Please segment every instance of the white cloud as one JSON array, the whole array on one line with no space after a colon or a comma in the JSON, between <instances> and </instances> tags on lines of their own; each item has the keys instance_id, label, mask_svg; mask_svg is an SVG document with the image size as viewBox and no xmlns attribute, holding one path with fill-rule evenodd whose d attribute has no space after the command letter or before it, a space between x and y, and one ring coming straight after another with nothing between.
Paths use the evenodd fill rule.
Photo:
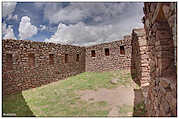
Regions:
<instances>
[{"instance_id":1,"label":"white cloud","mask_svg":"<svg viewBox=\"0 0 179 119\"><path fill-rule=\"evenodd\" d=\"M99 6L93 5L93 9L88 7L85 5L86 9L83 10L91 11L89 16L93 16L94 20L93 22L98 22L102 21L102 23L96 24L86 24L83 22L77 22L76 24L68 25L60 23L56 32L51 37L51 38L44 40L47 42L52 42L64 44L69 44L82 46L86 46L93 45L101 43L114 41L118 40L122 40L124 35L130 35L132 31L132 29L136 28L140 28L143 27L143 23L141 21L142 16L143 18L143 13L142 9L143 5L141 3L137 4L129 3L125 3L120 6L113 4L115 5L107 6L110 8L106 8L105 4L102 5L104 6ZM98 13L95 13L95 9L96 11ZM101 16L102 13L106 13L102 15ZM88 13L90 12L85 12ZM96 14L101 14L99 15ZM114 15L119 15L117 16Z\"/></svg>"},{"instance_id":2,"label":"white cloud","mask_svg":"<svg viewBox=\"0 0 179 119\"><path fill-rule=\"evenodd\" d=\"M40 25L39 31L40 29L42 31L47 29L48 28L44 25Z\"/></svg>"},{"instance_id":3,"label":"white cloud","mask_svg":"<svg viewBox=\"0 0 179 119\"><path fill-rule=\"evenodd\" d=\"M39 8L43 7L43 5L47 4L44 2L35 2L34 5Z\"/></svg>"},{"instance_id":4,"label":"white cloud","mask_svg":"<svg viewBox=\"0 0 179 119\"><path fill-rule=\"evenodd\" d=\"M2 13L3 17L5 17L13 13L16 7L16 2L3 2L2 5L3 6L2 9L3 12Z\"/></svg>"},{"instance_id":5,"label":"white cloud","mask_svg":"<svg viewBox=\"0 0 179 119\"><path fill-rule=\"evenodd\" d=\"M122 40L124 35L128 35L131 34L132 30L132 28L137 27L139 28L143 26L140 24L136 24L132 25L127 28L124 28L126 27L122 24L127 24L125 23L130 22L130 20L126 20L128 21L121 22L120 24L111 25L95 26L90 26L85 24L81 22L77 24L68 26L64 24L60 23L57 30L55 34L51 36L51 38L45 40L45 42L51 42L63 44L68 44L82 46L88 46L106 42L109 42L118 40ZM122 32L121 30L122 27Z\"/></svg>"},{"instance_id":6,"label":"white cloud","mask_svg":"<svg viewBox=\"0 0 179 119\"><path fill-rule=\"evenodd\" d=\"M97 22L101 22L103 20L102 17L98 16L94 18L94 21Z\"/></svg>"},{"instance_id":7,"label":"white cloud","mask_svg":"<svg viewBox=\"0 0 179 119\"><path fill-rule=\"evenodd\" d=\"M6 24L4 22L3 27L3 35L4 35L3 39L16 39L15 34L14 36L14 32L12 28L12 25L8 25L8 28L6 30Z\"/></svg>"},{"instance_id":8,"label":"white cloud","mask_svg":"<svg viewBox=\"0 0 179 119\"><path fill-rule=\"evenodd\" d=\"M31 37L36 34L37 34L37 27L31 24L30 19L28 16L23 16L21 19L21 21L19 27L19 35L20 39L23 39L24 40Z\"/></svg>"},{"instance_id":9,"label":"white cloud","mask_svg":"<svg viewBox=\"0 0 179 119\"><path fill-rule=\"evenodd\" d=\"M89 26L81 22L79 23L74 25L70 25L68 26L64 24L60 23L58 26L57 32L53 35L51 35L53 36L49 39L44 40L47 42L51 42L65 44L82 45L86 45L84 46L96 44L106 41L109 33L106 32L110 31L111 26L97 27L93 26Z\"/></svg>"},{"instance_id":10,"label":"white cloud","mask_svg":"<svg viewBox=\"0 0 179 119\"><path fill-rule=\"evenodd\" d=\"M13 14L8 15L7 21L8 20L18 20L18 15L17 14L13 16L12 15Z\"/></svg>"},{"instance_id":11,"label":"white cloud","mask_svg":"<svg viewBox=\"0 0 179 119\"><path fill-rule=\"evenodd\" d=\"M2 33L3 35L6 34L7 29L5 28L7 27L6 23L2 23Z\"/></svg>"},{"instance_id":12,"label":"white cloud","mask_svg":"<svg viewBox=\"0 0 179 119\"><path fill-rule=\"evenodd\" d=\"M52 23L67 22L72 23L77 23L80 21L90 17L90 18L94 18L94 21L110 20L111 19L118 18L123 11L125 11L130 4L128 3L69 3L71 4L64 8L61 6L53 4L49 4L45 6L44 10L44 14L45 18L49 20L50 23Z\"/></svg>"},{"instance_id":13,"label":"white cloud","mask_svg":"<svg viewBox=\"0 0 179 119\"><path fill-rule=\"evenodd\" d=\"M50 23L54 23L55 22L55 23L59 21L57 18L56 22L55 20L57 16L57 14L56 16L57 12L63 7L61 5L53 3L47 3L49 4L45 4L44 9L44 18L46 18ZM36 6L38 7L40 5L37 4Z\"/></svg>"}]
</instances>

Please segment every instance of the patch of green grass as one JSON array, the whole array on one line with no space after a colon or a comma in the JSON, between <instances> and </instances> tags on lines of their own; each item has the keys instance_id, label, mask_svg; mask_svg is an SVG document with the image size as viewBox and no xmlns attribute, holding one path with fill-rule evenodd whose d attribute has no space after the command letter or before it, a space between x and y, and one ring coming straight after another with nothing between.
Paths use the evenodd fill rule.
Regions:
<instances>
[{"instance_id":1,"label":"patch of green grass","mask_svg":"<svg viewBox=\"0 0 179 119\"><path fill-rule=\"evenodd\" d=\"M120 85L129 85L131 80L130 72L122 71L124 70L118 70L120 71L102 72L88 72L82 73L78 75L70 77L66 80L62 80L46 85L37 88L31 89L24 91L21 93L13 95L3 97L3 113L15 113L17 117L18 116L106 116L109 112L108 104L104 101L100 102L96 102L90 103L86 101L82 101L79 96L76 92L79 90L85 90L87 89L92 90L96 90L99 88L114 88ZM118 83L119 84L114 85L109 82L114 78L118 78L120 79Z\"/></svg>"},{"instance_id":2,"label":"patch of green grass","mask_svg":"<svg viewBox=\"0 0 179 119\"><path fill-rule=\"evenodd\" d=\"M135 105L134 109L135 111L134 116L145 116L146 112L144 101L140 102L140 103Z\"/></svg>"},{"instance_id":3,"label":"patch of green grass","mask_svg":"<svg viewBox=\"0 0 179 119\"><path fill-rule=\"evenodd\" d=\"M134 88L136 89L140 89L140 87L137 83Z\"/></svg>"},{"instance_id":4,"label":"patch of green grass","mask_svg":"<svg viewBox=\"0 0 179 119\"><path fill-rule=\"evenodd\" d=\"M3 113L3 116L8 116L5 114L8 114L16 116L34 116L33 112L30 109L28 105L27 105L25 100L22 94L20 93L17 94L8 96L3 96L3 106L2 104L3 111L2 109Z\"/></svg>"},{"instance_id":5,"label":"patch of green grass","mask_svg":"<svg viewBox=\"0 0 179 119\"><path fill-rule=\"evenodd\" d=\"M118 85L129 86L130 86L131 82L132 82L132 78L130 72L126 70L116 70L118 71L114 71L114 73L112 74L114 74L113 78L116 78L121 80L118 80Z\"/></svg>"},{"instance_id":6,"label":"patch of green grass","mask_svg":"<svg viewBox=\"0 0 179 119\"><path fill-rule=\"evenodd\" d=\"M108 72L99 73L93 72L86 72L84 73L83 73L80 75L68 78L69 82L67 83L68 82L64 82L62 85L68 86L72 88L70 89L77 90L84 90L88 89L91 90L89 89L96 90L98 88L107 88L111 86L113 85L111 84L110 86L110 82L109 82L112 78L113 74L112 76L112 73ZM72 83L69 83L70 82Z\"/></svg>"},{"instance_id":7,"label":"patch of green grass","mask_svg":"<svg viewBox=\"0 0 179 119\"><path fill-rule=\"evenodd\" d=\"M129 105L125 105L125 104L119 107L120 108L119 113L124 116L129 116L127 115L129 112L133 112L133 106Z\"/></svg>"}]
</instances>

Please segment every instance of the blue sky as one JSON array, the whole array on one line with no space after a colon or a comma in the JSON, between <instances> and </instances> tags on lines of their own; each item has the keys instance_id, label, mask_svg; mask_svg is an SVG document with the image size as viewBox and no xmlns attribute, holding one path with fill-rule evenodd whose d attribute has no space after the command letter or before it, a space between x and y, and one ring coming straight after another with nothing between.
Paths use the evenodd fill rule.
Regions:
<instances>
[{"instance_id":1,"label":"blue sky","mask_svg":"<svg viewBox=\"0 0 179 119\"><path fill-rule=\"evenodd\" d=\"M143 12L143 3L129 2L104 3L100 2L92 3L84 3L80 2L76 3L64 2L63 3L57 2L3 2L2 7L3 12L2 17L3 27L2 34L4 39L10 38L27 40L40 41L51 42L65 44L69 44L83 46L87 46L101 43L114 41L123 39L123 35L130 35L133 28L139 28L143 27L141 20L144 15Z\"/></svg>"}]
</instances>

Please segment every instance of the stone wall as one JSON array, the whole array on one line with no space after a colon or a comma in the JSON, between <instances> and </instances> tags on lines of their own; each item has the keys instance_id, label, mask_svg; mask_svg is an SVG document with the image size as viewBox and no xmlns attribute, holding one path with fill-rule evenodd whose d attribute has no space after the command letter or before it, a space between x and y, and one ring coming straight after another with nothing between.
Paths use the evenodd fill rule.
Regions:
<instances>
[{"instance_id":1,"label":"stone wall","mask_svg":"<svg viewBox=\"0 0 179 119\"><path fill-rule=\"evenodd\" d=\"M176 38L176 3L144 3L144 13L145 15L143 19L145 31L146 31L146 35L147 43L151 52L149 53L150 78L150 83L149 87L146 107L148 116L177 116L177 79L176 66L177 58L176 51L177 47Z\"/></svg>"},{"instance_id":2,"label":"stone wall","mask_svg":"<svg viewBox=\"0 0 179 119\"><path fill-rule=\"evenodd\" d=\"M132 61L131 59L132 66L131 75L135 77L134 79L141 87L149 85L149 83L148 83L150 79L149 62L149 54L150 50L149 52L146 39L145 30L143 29L133 29L132 36Z\"/></svg>"},{"instance_id":3,"label":"stone wall","mask_svg":"<svg viewBox=\"0 0 179 119\"><path fill-rule=\"evenodd\" d=\"M146 104L148 93L148 89L150 78L150 62L149 64L150 59L149 56L150 52L148 44L147 46L147 41L145 31L146 30L142 28L140 29L133 29L132 34L132 49L131 66L131 71L132 79L141 87L144 98L144 100Z\"/></svg>"},{"instance_id":4,"label":"stone wall","mask_svg":"<svg viewBox=\"0 0 179 119\"><path fill-rule=\"evenodd\" d=\"M2 40L2 52L3 50L2 57L2 68L3 90L3 95L14 93L27 89L37 87L55 81L63 79L67 78L66 77L81 73L81 72L85 72L85 49L84 47L80 47L68 45L63 45L51 43L39 42L35 42L23 40L15 40L10 39L6 40ZM77 54L79 54L79 60L77 60ZM65 58L65 54L69 55ZM66 59L66 63L65 64L65 59Z\"/></svg>"},{"instance_id":5,"label":"stone wall","mask_svg":"<svg viewBox=\"0 0 179 119\"><path fill-rule=\"evenodd\" d=\"M39 86L43 85L59 80L67 78L67 77L87 71L89 72L94 71L105 71L128 68L129 69L131 65L131 37L125 35L124 40L111 42L112 43L105 43L88 47L80 47L68 45L62 45L53 43L37 42L30 41L24 40L14 40L10 39L2 40L2 52L3 50L2 57L2 64L3 91L3 95L11 94L14 93L31 88L39 87ZM95 50L95 54L92 54L96 57L92 57L91 50Z\"/></svg>"},{"instance_id":6,"label":"stone wall","mask_svg":"<svg viewBox=\"0 0 179 119\"><path fill-rule=\"evenodd\" d=\"M105 71L121 69L130 69L131 63L131 53L132 49L131 44L131 36L124 36L124 40L116 41L109 43L105 43L88 47L86 49L86 71L88 72ZM110 52L107 52L107 48L108 50ZM95 52L95 54L91 53L94 52ZM106 48L106 52L105 50ZM94 55L96 56L93 56Z\"/></svg>"}]
</instances>

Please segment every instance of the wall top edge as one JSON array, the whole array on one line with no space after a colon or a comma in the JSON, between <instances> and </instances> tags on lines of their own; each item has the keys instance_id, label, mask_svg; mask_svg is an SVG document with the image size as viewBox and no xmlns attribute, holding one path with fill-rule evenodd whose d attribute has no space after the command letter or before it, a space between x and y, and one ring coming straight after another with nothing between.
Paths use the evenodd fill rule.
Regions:
<instances>
[{"instance_id":1,"label":"wall top edge","mask_svg":"<svg viewBox=\"0 0 179 119\"><path fill-rule=\"evenodd\" d=\"M109 44L113 43L117 42L115 43L119 42L124 41L131 38L131 35L125 35L122 40L118 40L110 42L102 43L94 45L88 46L80 46L65 44L67 45L58 43L46 42L33 41L29 40L22 40L8 39L4 39L1 41L14 41L17 42L15 41L20 42L33 43L46 44L51 44L65 46L71 46L76 47L87 48L95 46Z\"/></svg>"}]
</instances>

